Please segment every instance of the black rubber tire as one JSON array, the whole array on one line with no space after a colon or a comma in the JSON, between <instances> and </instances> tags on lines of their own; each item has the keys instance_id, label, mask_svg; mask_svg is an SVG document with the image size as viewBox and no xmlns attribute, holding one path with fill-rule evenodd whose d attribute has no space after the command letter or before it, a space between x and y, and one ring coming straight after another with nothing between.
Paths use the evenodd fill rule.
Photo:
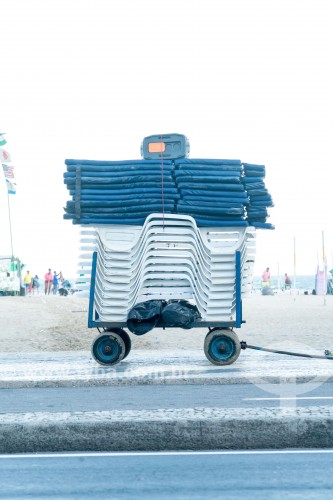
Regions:
<instances>
[{"instance_id":1,"label":"black rubber tire","mask_svg":"<svg viewBox=\"0 0 333 500\"><path fill-rule=\"evenodd\" d=\"M124 359L125 354L126 350L125 344L121 336L116 333L112 332L108 332L97 336L94 340L92 345L91 352L94 359L100 364L104 366L113 366L117 364Z\"/></svg>"},{"instance_id":2,"label":"black rubber tire","mask_svg":"<svg viewBox=\"0 0 333 500\"><path fill-rule=\"evenodd\" d=\"M126 331L121 328L120 328L114 327L116 328L108 328L104 330L107 332L111 332L115 333L121 337L125 345L125 354L123 358L123 360L127 357L131 349L131 339L129 335Z\"/></svg>"},{"instance_id":3,"label":"black rubber tire","mask_svg":"<svg viewBox=\"0 0 333 500\"><path fill-rule=\"evenodd\" d=\"M241 348L240 342L236 333L233 330L227 329L215 329L207 334L204 343L204 351L207 358L213 364L220 366L230 365L236 361L240 354Z\"/></svg>"}]
</instances>

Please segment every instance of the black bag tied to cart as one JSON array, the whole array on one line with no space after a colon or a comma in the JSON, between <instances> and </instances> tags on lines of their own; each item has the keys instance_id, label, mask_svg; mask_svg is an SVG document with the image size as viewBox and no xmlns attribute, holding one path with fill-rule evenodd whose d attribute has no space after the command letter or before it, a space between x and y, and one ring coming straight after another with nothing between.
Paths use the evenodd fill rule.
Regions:
<instances>
[{"instance_id":1,"label":"black bag tied to cart","mask_svg":"<svg viewBox=\"0 0 333 500\"><path fill-rule=\"evenodd\" d=\"M195 322L201 317L197 307L184 300L170 300L167 305L163 308L162 313L162 320L163 326L168 327L173 327L177 328L190 329Z\"/></svg>"},{"instance_id":2,"label":"black bag tied to cart","mask_svg":"<svg viewBox=\"0 0 333 500\"><path fill-rule=\"evenodd\" d=\"M151 300L143 302L137 304L130 310L128 314L127 325L128 329L133 333L137 335L142 335L153 329L159 321L161 316L162 309L166 302L161 300Z\"/></svg>"},{"instance_id":3,"label":"black bag tied to cart","mask_svg":"<svg viewBox=\"0 0 333 500\"><path fill-rule=\"evenodd\" d=\"M184 300L171 300L167 303L163 300L150 300L136 304L128 313L127 326L130 331L137 335L143 335L158 325L164 327L172 327L177 328L190 329L195 322L201 317L197 307Z\"/></svg>"}]
</instances>

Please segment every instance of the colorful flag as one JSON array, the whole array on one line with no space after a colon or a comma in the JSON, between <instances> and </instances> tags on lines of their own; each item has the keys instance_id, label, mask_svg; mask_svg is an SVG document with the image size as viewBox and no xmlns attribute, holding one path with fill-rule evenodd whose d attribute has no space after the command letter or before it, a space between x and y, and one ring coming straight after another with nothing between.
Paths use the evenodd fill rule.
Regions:
<instances>
[{"instance_id":1,"label":"colorful flag","mask_svg":"<svg viewBox=\"0 0 333 500\"><path fill-rule=\"evenodd\" d=\"M6 144L7 142L5 138L4 137L4 133L0 133L0 146L2 146Z\"/></svg>"},{"instance_id":2,"label":"colorful flag","mask_svg":"<svg viewBox=\"0 0 333 500\"><path fill-rule=\"evenodd\" d=\"M7 178L14 178L14 166L6 165L7 164L2 164L2 167L4 172L4 176Z\"/></svg>"},{"instance_id":3,"label":"colorful flag","mask_svg":"<svg viewBox=\"0 0 333 500\"><path fill-rule=\"evenodd\" d=\"M9 163L11 161L9 153L7 153L4 149L0 149L0 162L5 163Z\"/></svg>"},{"instance_id":4,"label":"colorful flag","mask_svg":"<svg viewBox=\"0 0 333 500\"><path fill-rule=\"evenodd\" d=\"M15 194L16 192L16 183L12 182L7 179L6 178L6 182L8 193L9 194Z\"/></svg>"}]
</instances>

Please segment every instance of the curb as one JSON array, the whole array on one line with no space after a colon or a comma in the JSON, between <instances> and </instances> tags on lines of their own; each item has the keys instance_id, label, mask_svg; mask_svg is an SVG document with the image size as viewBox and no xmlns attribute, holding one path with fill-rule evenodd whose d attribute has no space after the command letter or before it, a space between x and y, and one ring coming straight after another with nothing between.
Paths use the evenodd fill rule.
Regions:
<instances>
[{"instance_id":1,"label":"curb","mask_svg":"<svg viewBox=\"0 0 333 500\"><path fill-rule=\"evenodd\" d=\"M81 412L6 414L0 415L0 453L20 453L78 451L145 451L180 450L255 449L310 448L331 448L333 444L333 407L311 407L309 408L285 409L268 408L256 409L222 409L218 408L171 409L127 411Z\"/></svg>"},{"instance_id":2,"label":"curb","mask_svg":"<svg viewBox=\"0 0 333 500\"><path fill-rule=\"evenodd\" d=\"M307 376L298 376L282 377L266 375L264 379L261 377L243 377L222 379L218 377L214 378L190 377L179 377L175 378L171 377L159 378L159 379L140 377L128 379L118 378L107 379L83 378L71 378L52 380L7 380L0 381L0 389L50 388L87 387L116 386L155 385L221 385L252 384L262 386L266 384L272 384L276 385L281 383L281 379L285 383L309 384L314 383L319 384L327 382L333 382L333 376L320 376L314 374Z\"/></svg>"}]
</instances>

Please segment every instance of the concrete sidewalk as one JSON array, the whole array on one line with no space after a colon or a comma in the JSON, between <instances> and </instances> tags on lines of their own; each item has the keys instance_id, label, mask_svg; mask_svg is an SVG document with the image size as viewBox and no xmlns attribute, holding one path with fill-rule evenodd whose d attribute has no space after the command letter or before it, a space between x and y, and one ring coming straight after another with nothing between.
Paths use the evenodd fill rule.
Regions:
<instances>
[{"instance_id":1,"label":"concrete sidewalk","mask_svg":"<svg viewBox=\"0 0 333 500\"><path fill-rule=\"evenodd\" d=\"M202 350L162 350L158 351L148 350L133 350L125 360L113 367L105 367L98 364L88 351L77 351L52 353L0 354L0 388L89 386L94 385L177 384L227 384L246 383L263 384L267 383L276 384L288 381L292 383L319 383L333 380L333 360L304 358L248 350L242 351L239 358L234 364L222 367L216 366L207 361Z\"/></svg>"},{"instance_id":2,"label":"concrete sidewalk","mask_svg":"<svg viewBox=\"0 0 333 500\"><path fill-rule=\"evenodd\" d=\"M40 412L0 414L0 453L105 450L114 450L227 449L333 447L333 407L328 405L303 408L290 407L232 408L166 408L152 409L73 412ZM192 384L230 384L245 383L269 386L272 394L279 394L275 390L282 383L294 384L295 394L301 394L309 391L326 381L333 381L333 361L290 357L254 351L243 351L235 364L220 368L209 363L201 350L191 351L145 351L133 350L125 361L114 367L106 368L97 364L88 352L29 353L16 355L8 354L0 356L0 374L1 388L67 387L103 385Z\"/></svg>"}]
</instances>

